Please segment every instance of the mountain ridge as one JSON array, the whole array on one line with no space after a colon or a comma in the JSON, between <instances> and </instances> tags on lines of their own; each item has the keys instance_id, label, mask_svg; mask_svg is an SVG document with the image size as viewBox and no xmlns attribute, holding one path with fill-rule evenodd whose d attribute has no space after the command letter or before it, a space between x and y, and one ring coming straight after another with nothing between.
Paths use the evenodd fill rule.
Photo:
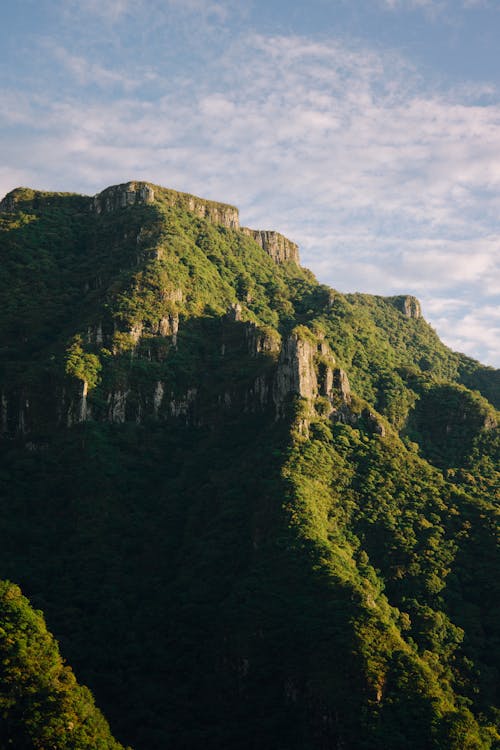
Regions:
<instances>
[{"instance_id":1,"label":"mountain ridge","mask_svg":"<svg viewBox=\"0 0 500 750\"><path fill-rule=\"evenodd\" d=\"M499 670L495 527L498 517L498 372L446 348L422 316L418 300L410 296L346 295L322 285L299 262L296 246L280 234L236 227L234 208L137 181L105 189L95 198L16 189L1 202L0 241L4 273L0 283L2 306L0 486L6 499L1 513L0 576L17 582L44 614L79 679L91 688L118 738L136 748L215 747L374 750L453 750L498 748L497 681Z\"/></svg>"}]
</instances>

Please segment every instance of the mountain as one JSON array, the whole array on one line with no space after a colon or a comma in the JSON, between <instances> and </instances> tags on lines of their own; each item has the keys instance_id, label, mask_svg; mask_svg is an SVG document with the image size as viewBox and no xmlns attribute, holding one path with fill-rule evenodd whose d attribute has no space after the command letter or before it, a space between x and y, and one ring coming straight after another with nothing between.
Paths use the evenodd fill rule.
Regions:
<instances>
[{"instance_id":1,"label":"mountain","mask_svg":"<svg viewBox=\"0 0 500 750\"><path fill-rule=\"evenodd\" d=\"M117 740L138 750L174 749L393 750L483 750L500 747L499 722L498 410L500 406L499 372L446 348L425 321L416 298L342 294L319 283L299 262L298 246L277 232L240 228L237 208L140 182L111 187L94 197L16 189L0 203L1 301L1 513L0 576L16 582L44 617L79 680L91 689ZM43 748L51 714L39 709L30 742L15 747ZM7 734L20 697L16 695L2 711ZM113 747L104 727L101 744L52 744L58 747ZM36 679L46 681L47 664L39 659Z\"/></svg>"}]
</instances>

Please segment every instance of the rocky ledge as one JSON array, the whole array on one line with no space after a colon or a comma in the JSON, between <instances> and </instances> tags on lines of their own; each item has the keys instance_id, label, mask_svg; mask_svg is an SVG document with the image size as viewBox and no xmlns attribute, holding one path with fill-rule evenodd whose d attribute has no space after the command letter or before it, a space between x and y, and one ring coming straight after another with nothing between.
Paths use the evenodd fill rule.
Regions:
<instances>
[{"instance_id":1,"label":"rocky ledge","mask_svg":"<svg viewBox=\"0 0 500 750\"><path fill-rule=\"evenodd\" d=\"M238 208L232 205L209 200L142 181L132 181L108 187L93 197L75 196L81 200L97 215L110 213L136 206L157 204L186 210L214 224L233 230L239 230L251 238L277 263L291 262L299 264L299 249L297 244L278 232L270 230L263 230L240 227ZM50 193L24 188L16 188L5 196L0 203L0 212L12 212L22 203L36 207L41 200L49 201L72 194Z\"/></svg>"},{"instance_id":2,"label":"rocky ledge","mask_svg":"<svg viewBox=\"0 0 500 750\"><path fill-rule=\"evenodd\" d=\"M387 298L389 302L408 318L418 319L422 317L421 306L419 301L416 297L409 295L401 295Z\"/></svg>"},{"instance_id":3,"label":"rocky ledge","mask_svg":"<svg viewBox=\"0 0 500 750\"><path fill-rule=\"evenodd\" d=\"M239 213L237 208L231 205L208 200L189 194L165 188L144 182L134 181L108 187L93 198L92 209L97 213L115 211L130 206L151 204L155 202L189 211L215 224L221 225L231 229L239 229Z\"/></svg>"},{"instance_id":4,"label":"rocky ledge","mask_svg":"<svg viewBox=\"0 0 500 750\"><path fill-rule=\"evenodd\" d=\"M299 264L299 250L298 245L276 231L264 230L254 230L245 227L240 230L250 236L272 257L275 262L280 263L290 261Z\"/></svg>"}]
</instances>

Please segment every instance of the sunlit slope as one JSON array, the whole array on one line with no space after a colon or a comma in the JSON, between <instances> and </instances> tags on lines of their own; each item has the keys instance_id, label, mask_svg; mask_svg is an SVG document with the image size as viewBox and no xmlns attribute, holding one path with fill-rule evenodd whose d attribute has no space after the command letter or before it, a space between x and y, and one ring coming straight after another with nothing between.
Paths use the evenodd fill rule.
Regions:
<instances>
[{"instance_id":1,"label":"sunlit slope","mask_svg":"<svg viewBox=\"0 0 500 750\"><path fill-rule=\"evenodd\" d=\"M0 582L0 747L5 748L55 748L62 750L120 750L121 746L112 737L107 723L95 706L90 691L78 685L71 669L64 664L55 641L47 630L41 613L32 609L27 599L23 597L18 587L8 582Z\"/></svg>"},{"instance_id":2,"label":"sunlit slope","mask_svg":"<svg viewBox=\"0 0 500 750\"><path fill-rule=\"evenodd\" d=\"M296 245L274 232L240 229L237 209L143 183L131 183L106 190L95 198L16 191L4 200L0 217L2 276L2 484L0 574L18 582L46 617L80 679L90 686L120 740L137 748L298 748L481 750L497 746L498 622L498 373L446 348L422 316L415 298L344 295L323 285L298 264Z\"/></svg>"}]
</instances>

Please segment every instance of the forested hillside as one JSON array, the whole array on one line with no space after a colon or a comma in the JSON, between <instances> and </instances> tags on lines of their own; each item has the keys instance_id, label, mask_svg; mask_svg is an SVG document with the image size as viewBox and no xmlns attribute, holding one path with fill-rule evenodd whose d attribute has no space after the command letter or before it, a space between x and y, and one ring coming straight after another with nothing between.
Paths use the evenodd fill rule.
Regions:
<instances>
[{"instance_id":1,"label":"forested hillside","mask_svg":"<svg viewBox=\"0 0 500 750\"><path fill-rule=\"evenodd\" d=\"M297 246L278 233L240 228L237 209L144 183L130 183L107 189L94 198L16 189L0 203L1 303L0 577L15 582L43 616L80 683L88 686L116 738L62 660L38 613L32 610L15 585L3 584L0 627L0 748L115 748L119 742L139 750L238 748L252 750L484 750L499 748L500 590L498 537L500 373L445 347L423 317L416 298L342 294L319 283L298 261Z\"/></svg>"}]
</instances>

